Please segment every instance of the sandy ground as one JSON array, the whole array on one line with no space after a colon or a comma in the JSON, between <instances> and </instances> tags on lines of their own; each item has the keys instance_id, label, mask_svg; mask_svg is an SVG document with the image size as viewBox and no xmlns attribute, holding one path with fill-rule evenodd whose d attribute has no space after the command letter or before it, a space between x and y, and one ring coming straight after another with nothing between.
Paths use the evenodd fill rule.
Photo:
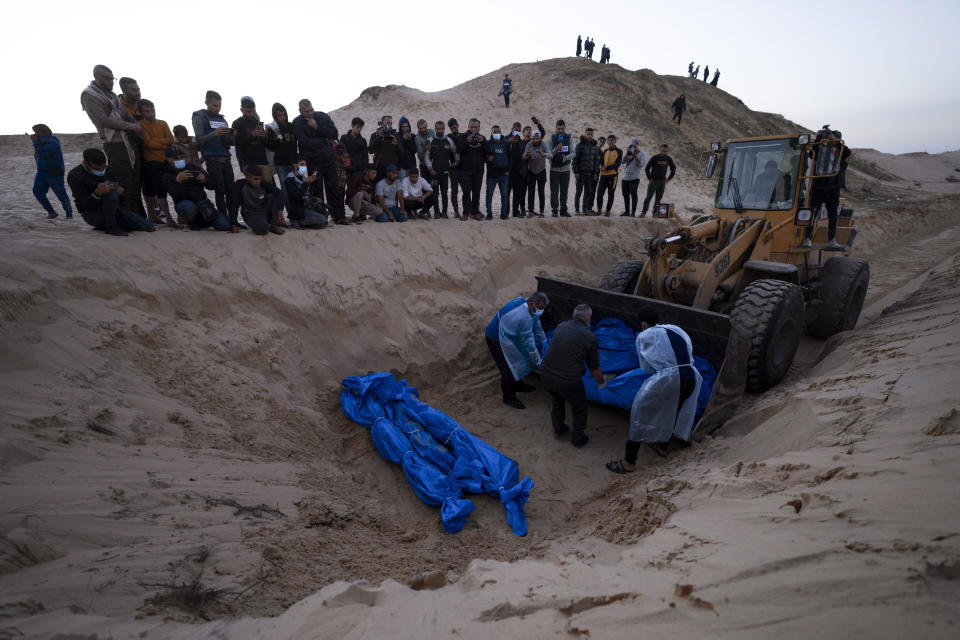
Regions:
<instances>
[{"instance_id":1,"label":"sandy ground","mask_svg":"<svg viewBox=\"0 0 960 640\"><path fill-rule=\"evenodd\" d=\"M958 164L955 154L904 158L863 151L846 196L861 229L855 252L871 260L871 288L859 328L825 342L807 340L785 383L764 395L746 397L740 411L721 431L664 460L643 451L639 473L613 478L601 463L620 454L627 420L617 412L590 409L591 445L579 451L551 437L546 394L530 394L525 412L503 407L481 329L499 303L532 288L537 272L591 283L663 223L622 219L520 220L480 224L440 221L291 233L279 238L165 230L116 240L93 233L81 222L46 221L30 195L32 164L15 141L3 141L0 249L0 637L305 638L430 637L624 637L642 631L648 637L957 637L960 548L958 373L960 266L956 185L943 177ZM495 500L481 497L466 529L453 537L441 532L436 511L419 503L396 468L379 459L365 431L338 412L340 378L385 369L406 376L430 402L512 457L537 482L527 507L530 535L513 537ZM675 190L685 209L710 209L710 198L692 181Z\"/></svg>"}]
</instances>

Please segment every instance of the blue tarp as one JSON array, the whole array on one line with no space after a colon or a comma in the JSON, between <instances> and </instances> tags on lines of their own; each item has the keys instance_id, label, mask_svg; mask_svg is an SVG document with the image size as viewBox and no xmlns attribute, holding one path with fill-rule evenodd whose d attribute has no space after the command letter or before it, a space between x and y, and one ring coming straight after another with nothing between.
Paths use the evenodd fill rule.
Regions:
<instances>
[{"instance_id":1,"label":"blue tarp","mask_svg":"<svg viewBox=\"0 0 960 640\"><path fill-rule=\"evenodd\" d=\"M606 382L605 388L601 389L590 373L586 370L583 379L588 400L595 403L613 406L630 411L635 397L641 386L651 375L640 368L635 344L637 333L622 321L614 318L608 318L600 321L591 327L598 340L600 369L605 374L620 374ZM716 370L707 360L695 355L693 359L694 367L701 373L703 380L697 404L697 416L703 415L716 379ZM552 331L547 333L548 343L552 335Z\"/></svg>"},{"instance_id":2,"label":"blue tarp","mask_svg":"<svg viewBox=\"0 0 960 640\"><path fill-rule=\"evenodd\" d=\"M342 383L341 407L347 417L370 429L375 447L385 459L403 465L404 473L418 497L427 504L441 507L441 518L445 530L454 534L464 526L467 516L474 508L472 502L461 497L461 491L474 494L485 493L499 498L504 507L508 523L516 536L527 535L527 525L523 508L534 483L529 477L520 478L517 463L467 431L447 415L420 401L416 389L407 385L406 380L396 380L390 373L374 373L363 376L345 378Z\"/></svg>"}]
</instances>

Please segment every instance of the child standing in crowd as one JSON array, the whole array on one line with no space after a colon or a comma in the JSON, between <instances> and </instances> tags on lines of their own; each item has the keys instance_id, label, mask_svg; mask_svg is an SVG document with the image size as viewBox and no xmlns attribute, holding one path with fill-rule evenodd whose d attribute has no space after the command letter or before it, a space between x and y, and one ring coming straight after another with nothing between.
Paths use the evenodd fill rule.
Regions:
<instances>
[{"instance_id":1,"label":"child standing in crowd","mask_svg":"<svg viewBox=\"0 0 960 640\"><path fill-rule=\"evenodd\" d=\"M192 136L189 135L187 128L183 125L175 125L172 130L174 137L174 141L173 145L182 151L188 164L200 166L201 162L197 145Z\"/></svg>"},{"instance_id":2,"label":"child standing in crowd","mask_svg":"<svg viewBox=\"0 0 960 640\"><path fill-rule=\"evenodd\" d=\"M64 183L65 166L60 142L53 134L50 128L44 124L37 124L32 127L34 133L30 135L34 149L34 153L37 169L33 189L33 194L47 213L47 219L55 219L59 214L54 210L47 196L48 191L52 189L62 205L67 219L72 219L73 215L72 207Z\"/></svg>"},{"instance_id":3,"label":"child standing in crowd","mask_svg":"<svg viewBox=\"0 0 960 640\"><path fill-rule=\"evenodd\" d=\"M176 226L170 214L163 178L166 168L165 150L174 143L174 137L166 121L156 119L155 105L150 101L144 99L139 102L139 109L143 116L139 123L143 132L145 169L144 173L143 194L147 205L148 221L162 224L165 220L169 225ZM159 218L162 212L164 219Z\"/></svg>"}]
</instances>

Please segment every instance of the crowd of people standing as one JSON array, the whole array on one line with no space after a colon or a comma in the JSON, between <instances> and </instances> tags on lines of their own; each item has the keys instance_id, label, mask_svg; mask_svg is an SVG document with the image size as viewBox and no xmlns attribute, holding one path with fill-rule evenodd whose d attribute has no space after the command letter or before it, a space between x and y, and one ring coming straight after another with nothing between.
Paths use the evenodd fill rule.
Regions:
<instances>
[{"instance_id":1,"label":"crowd of people standing","mask_svg":"<svg viewBox=\"0 0 960 640\"><path fill-rule=\"evenodd\" d=\"M585 41L578 35L576 47L576 56L579 57L582 55L587 59L592 59L595 47L595 43L589 35ZM604 43L601 48L601 54L598 62L602 64L610 63L611 50Z\"/></svg>"},{"instance_id":2,"label":"crowd of people standing","mask_svg":"<svg viewBox=\"0 0 960 640\"><path fill-rule=\"evenodd\" d=\"M141 97L138 83L130 77L119 78L121 95L113 93L114 79L111 69L98 64L92 81L81 93L81 103L100 135L103 149L85 149L82 163L66 175L78 212L91 226L118 236L132 230L153 230L157 224L235 231L249 227L257 234L283 233L284 228L324 227L329 223L344 225L371 220L383 222L452 217L461 220L491 220L494 216L494 196L499 195L500 219L544 217L547 206L546 188L549 183L549 207L552 217L570 217L567 201L571 173L576 182L575 215L610 215L620 176L625 217L636 216L640 179L648 179L648 189L640 215L645 215L652 198L655 209L676 169L665 144L648 160L637 138L623 151L612 134L595 140L590 127L576 140L560 118L550 134L535 116L530 127L515 121L507 132L495 124L484 135L479 119L470 117L463 132L456 117L435 121L432 129L424 118L417 120L415 132L408 118L400 117L397 130L390 115L382 116L370 138L364 136L365 121L355 116L348 131L341 136L331 118L303 98L293 119L281 103L271 105L271 122L263 122L251 96L240 99L240 117L230 122L221 114L222 98L216 91L207 91L204 108L192 113L193 137L182 124L172 127L157 117L157 105ZM69 216L73 215L63 185L64 163L59 143L46 125L36 125L33 137L39 172L33 192L52 218L58 216L45 194L52 188ZM242 175L235 179L231 152L235 153Z\"/></svg>"}]
</instances>

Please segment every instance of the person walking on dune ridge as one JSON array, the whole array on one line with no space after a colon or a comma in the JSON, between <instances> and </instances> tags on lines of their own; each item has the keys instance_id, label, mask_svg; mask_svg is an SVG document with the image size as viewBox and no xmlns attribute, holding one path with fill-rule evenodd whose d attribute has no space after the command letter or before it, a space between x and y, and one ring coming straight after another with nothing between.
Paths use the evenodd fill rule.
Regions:
<instances>
[{"instance_id":1,"label":"person walking on dune ridge","mask_svg":"<svg viewBox=\"0 0 960 640\"><path fill-rule=\"evenodd\" d=\"M64 183L65 166L61 144L46 124L37 124L32 127L34 133L30 135L34 150L37 171L34 182L33 193L35 197L47 213L47 219L53 219L58 217L47 196L48 191L52 189L62 205L67 219L72 219L73 213L70 201Z\"/></svg>"}]
</instances>

